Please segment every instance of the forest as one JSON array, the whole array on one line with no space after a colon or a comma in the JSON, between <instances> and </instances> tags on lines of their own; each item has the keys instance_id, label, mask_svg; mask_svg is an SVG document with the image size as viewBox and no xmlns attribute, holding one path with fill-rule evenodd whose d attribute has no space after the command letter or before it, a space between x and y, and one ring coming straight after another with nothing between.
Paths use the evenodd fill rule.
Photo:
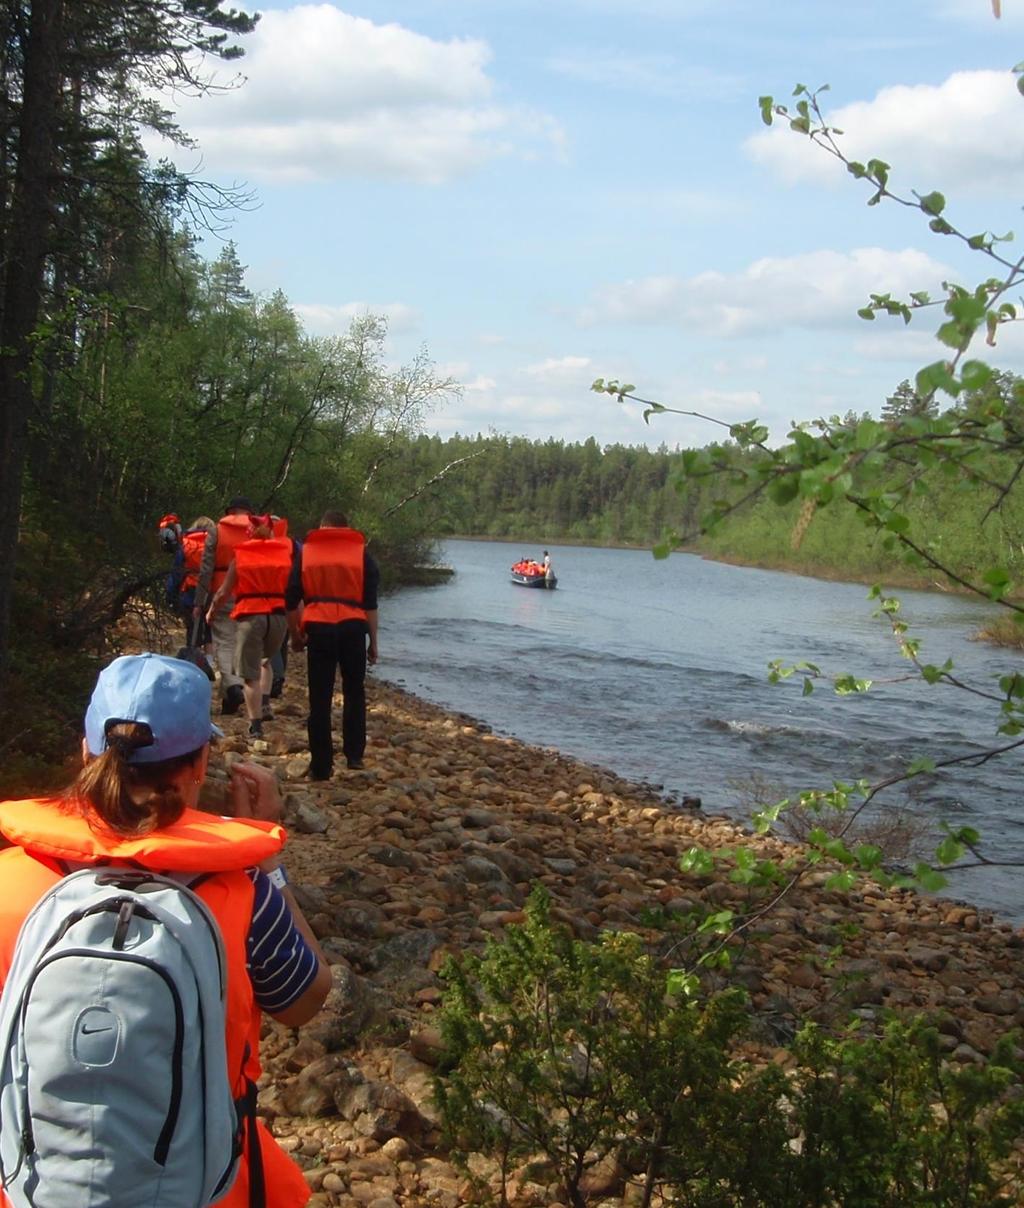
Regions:
<instances>
[{"instance_id":1,"label":"forest","mask_svg":"<svg viewBox=\"0 0 1024 1208\"><path fill-rule=\"evenodd\" d=\"M713 523L707 522L717 508L730 507L743 497L742 481L726 483L720 474L693 475L686 472L687 454L662 447L600 445L593 439L571 443L494 435L442 438L421 434L401 437L402 453L397 460L410 485L428 481L448 470L431 497L430 532L442 535L576 543L683 546L718 557L821 576L871 581L882 577L890 585L950 587L949 579L929 566L907 563L906 553L855 508L816 508L809 516L803 498L780 501L765 493ZM985 471L953 482L941 466L920 474L906 503L907 516L918 539L964 579L979 575L995 563L1013 572L1024 564L1024 505L1012 491L994 508L990 483L1013 472L1013 459L1004 452L990 455ZM939 418L934 400L925 404L907 381L900 383L879 409L882 428L892 430L907 420L926 426ZM1012 411L1018 407L1019 378L1000 373L984 390L960 402L960 411L982 410L994 401ZM744 466L748 474L766 457L762 451L729 441L699 452ZM871 419L871 415L836 416L835 425L854 430ZM894 489L904 467L895 455L888 469ZM671 433L670 417L661 421L666 435Z\"/></svg>"},{"instance_id":2,"label":"forest","mask_svg":"<svg viewBox=\"0 0 1024 1208\"><path fill-rule=\"evenodd\" d=\"M1004 438L979 447L972 472L917 456L936 417L934 385L901 383L882 409L881 424L863 416L833 417L822 440L797 432L792 456L745 437L742 425L723 444L685 452L495 435L442 438L424 434L426 418L459 393L458 383L438 371L424 348L405 366L388 364L386 320L367 314L333 337L306 334L283 293L251 294L238 248L224 240L234 208L253 199L147 158L142 133L155 129L188 146L188 135L154 99L164 87L205 88L202 57L233 59L256 18L211 0L39 0L28 6L4 0L0 4L0 703L0 751L10 783L39 772L70 744L83 693L114 626L132 601L158 606L165 569L157 550L156 523L164 512L218 516L229 496L242 492L304 532L327 506L340 506L367 532L392 587L433 557L433 539L449 535L693 547L723 557L823 574L873 578L907 571L888 513L827 506L828 494L866 450L877 473L899 482L900 516L943 565L966 577L995 564L1011 579L1021 562L1023 517L1013 491L1019 383L1006 374L987 379L957 404L976 429L999 412ZM761 469L772 490L754 492L747 508L736 507ZM925 560L913 573L918 582L945 582ZM869 440L851 459L834 451L861 438ZM991 485L1008 483L993 508Z\"/></svg>"},{"instance_id":3,"label":"forest","mask_svg":"<svg viewBox=\"0 0 1024 1208\"><path fill-rule=\"evenodd\" d=\"M204 88L203 57L234 59L255 18L211 0L86 0L72 5L46 0L27 5L0 3L0 651L0 746L7 789L30 781L70 749L88 683L125 608L158 605L167 568L158 551L155 526L163 513L220 516L229 497L244 492L262 508L290 517L297 532L314 523L326 506L341 507L372 536L383 566L393 575L423 559L426 535L411 506L418 490L390 476L398 439L416 432L426 411L456 391L455 383L438 375L425 350L402 367L387 364L385 320L366 314L336 337L307 336L282 293L252 296L237 251L224 237L234 209L253 200L146 158L142 132L156 128L187 145L187 137L153 98L160 87Z\"/></svg>"}]
</instances>

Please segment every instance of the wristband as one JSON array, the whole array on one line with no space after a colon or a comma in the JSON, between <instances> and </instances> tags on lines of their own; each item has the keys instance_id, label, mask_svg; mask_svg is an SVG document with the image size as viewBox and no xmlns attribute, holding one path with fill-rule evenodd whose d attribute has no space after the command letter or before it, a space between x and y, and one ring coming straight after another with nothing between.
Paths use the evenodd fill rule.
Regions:
<instances>
[{"instance_id":1,"label":"wristband","mask_svg":"<svg viewBox=\"0 0 1024 1208\"><path fill-rule=\"evenodd\" d=\"M278 866L266 874L273 885L279 890L283 890L289 882L283 866Z\"/></svg>"}]
</instances>

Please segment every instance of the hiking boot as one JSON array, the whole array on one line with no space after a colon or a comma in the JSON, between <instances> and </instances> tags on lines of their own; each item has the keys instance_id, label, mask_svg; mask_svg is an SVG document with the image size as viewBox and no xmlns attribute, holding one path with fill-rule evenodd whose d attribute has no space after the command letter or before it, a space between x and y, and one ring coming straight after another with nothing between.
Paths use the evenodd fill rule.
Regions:
<instances>
[{"instance_id":1,"label":"hiking boot","mask_svg":"<svg viewBox=\"0 0 1024 1208\"><path fill-rule=\"evenodd\" d=\"M347 759L347 765L350 770L360 770L364 768L364 764L362 759Z\"/></svg>"},{"instance_id":2,"label":"hiking boot","mask_svg":"<svg viewBox=\"0 0 1024 1208\"><path fill-rule=\"evenodd\" d=\"M270 697L276 699L282 697L285 682L284 677L275 677L272 682L270 693Z\"/></svg>"},{"instance_id":3,"label":"hiking boot","mask_svg":"<svg viewBox=\"0 0 1024 1208\"><path fill-rule=\"evenodd\" d=\"M248 731L248 737L252 739L262 739L264 736L261 720L254 719L250 721Z\"/></svg>"},{"instance_id":4,"label":"hiking boot","mask_svg":"<svg viewBox=\"0 0 1024 1208\"><path fill-rule=\"evenodd\" d=\"M221 711L223 715L230 715L238 713L244 704L244 691L241 685L231 685L227 690L223 698Z\"/></svg>"},{"instance_id":5,"label":"hiking boot","mask_svg":"<svg viewBox=\"0 0 1024 1208\"><path fill-rule=\"evenodd\" d=\"M274 714L270 705L270 695L263 695L262 700L262 721L272 721L274 718Z\"/></svg>"}]
</instances>

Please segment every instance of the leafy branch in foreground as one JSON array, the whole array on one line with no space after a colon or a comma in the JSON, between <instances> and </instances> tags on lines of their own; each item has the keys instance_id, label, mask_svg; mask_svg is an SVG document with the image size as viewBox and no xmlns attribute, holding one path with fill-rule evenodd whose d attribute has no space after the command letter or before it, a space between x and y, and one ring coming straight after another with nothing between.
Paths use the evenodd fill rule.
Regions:
<instances>
[{"instance_id":1,"label":"leafy branch in foreground","mask_svg":"<svg viewBox=\"0 0 1024 1208\"><path fill-rule=\"evenodd\" d=\"M819 101L827 86L814 91L798 83L791 106L764 95L759 102L762 120L769 126L779 119L844 165L850 175L871 185L870 206L885 201L920 213L933 235L952 239L985 262L985 276L973 287L946 281L939 299L919 290L904 298L874 293L858 313L869 322L882 313L909 323L918 313L940 309L943 315L935 334L946 353L917 373L909 407L883 409L883 419L834 416L792 426L785 444L771 448L766 427L755 420L734 424L640 396L633 384L599 377L591 389L643 408L643 419L667 413L703 418L728 431L728 439L681 453L672 485L681 497L704 484L713 487L713 501L686 528L670 533L654 550L656 557L713 532L729 518L761 499L798 509L790 540L796 549L822 509L851 509L886 551L899 554L909 566L937 574L959 588L990 601L1024 621L1012 551L1003 565L956 566L938 543L919 534L915 521L918 501L944 499L954 492L971 492L988 500L982 525L1016 499L1024 471L1024 382L968 354L977 338L993 348L1000 327L1023 317L1019 306L1007 297L1024 284L1024 258L1007 254L1014 235L962 230L948 217L946 197L939 191L900 193L890 184L891 165L876 157L862 163L848 158ZM768 831L786 810L834 811L843 818L836 827L809 830L810 860L832 859L840 866L831 883L840 888L862 871L894 884L912 883L934 890L946 883L937 870L1021 862L989 858L973 828L948 828L931 864L919 863L912 878L885 872L882 853L845 844L852 826L879 794L896 784L944 768L976 766L1020 748L1024 739L942 759L916 758L900 773L877 782L834 783L830 790L812 790L759 811L757 829ZM872 591L915 675L930 685L945 685L989 701L998 708L997 733L1013 739L1024 731L1024 675L1012 669L998 679L998 691L969 683L955 672L952 662L928 664L900 616L899 600ZM806 696L823 675L815 664L773 662L768 672L773 683L798 676ZM845 674L832 679L835 692L845 696L870 690L872 680ZM1024 63L1015 68L1021 84ZM939 411L939 396L950 401Z\"/></svg>"}]
</instances>

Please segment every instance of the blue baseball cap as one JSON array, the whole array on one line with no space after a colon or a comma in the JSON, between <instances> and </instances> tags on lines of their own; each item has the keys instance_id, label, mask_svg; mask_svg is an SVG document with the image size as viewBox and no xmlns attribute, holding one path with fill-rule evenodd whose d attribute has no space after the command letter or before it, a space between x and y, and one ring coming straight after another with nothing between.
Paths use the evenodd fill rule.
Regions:
<instances>
[{"instance_id":1,"label":"blue baseball cap","mask_svg":"<svg viewBox=\"0 0 1024 1208\"><path fill-rule=\"evenodd\" d=\"M98 757L108 748L107 733L111 726L120 722L142 723L150 728L153 743L133 749L128 756L130 763L155 763L198 750L223 731L210 721L211 687L206 675L190 662L152 653L118 657L100 673L85 716L85 731L88 751Z\"/></svg>"}]
</instances>

